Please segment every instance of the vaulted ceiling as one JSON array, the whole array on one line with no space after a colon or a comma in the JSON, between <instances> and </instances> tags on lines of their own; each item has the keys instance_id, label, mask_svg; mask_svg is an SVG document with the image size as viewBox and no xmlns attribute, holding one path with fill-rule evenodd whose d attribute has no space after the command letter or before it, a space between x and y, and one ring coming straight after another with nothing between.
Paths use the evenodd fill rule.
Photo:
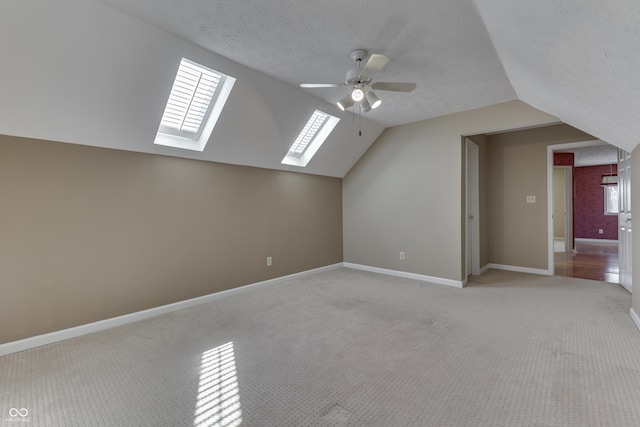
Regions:
<instances>
[{"instance_id":1,"label":"vaulted ceiling","mask_svg":"<svg viewBox=\"0 0 640 427\"><path fill-rule=\"evenodd\" d=\"M385 0L327 1L295 0L212 1L206 0L100 0L125 12L180 36L214 52L296 86L305 82L344 83L346 71L355 66L349 55L352 50L359 48L388 56L391 61L375 76L378 81L417 82L417 89L410 94L386 92L378 92L383 101L381 108L367 113L367 117L388 127L516 99L516 95L509 81L480 16L470 0L417 0L403 1ZM332 103L345 96L347 89L306 89L310 93Z\"/></svg>"},{"instance_id":2,"label":"vaulted ceiling","mask_svg":"<svg viewBox=\"0 0 640 427\"><path fill-rule=\"evenodd\" d=\"M640 29L640 3L634 0L593 0L533 1L521 2L505 0L475 0L478 10L509 79L519 99L611 144L630 151L640 142Z\"/></svg>"},{"instance_id":3,"label":"vaulted ceiling","mask_svg":"<svg viewBox=\"0 0 640 427\"><path fill-rule=\"evenodd\" d=\"M0 83L0 133L287 170L279 161L314 108L322 109L341 118L339 126L304 172L343 177L384 128L518 99L600 139L630 151L640 142L640 3L635 0L579 0L520 2L509 0L359 0L355 1L263 0L34 0L6 4L0 17L0 53L4 59ZM239 78L205 153L189 153L147 145L153 139L180 56L186 56ZM383 106L360 117L337 111L334 102L345 95L346 89L301 89L299 83L344 82L346 71L355 66L348 54L357 47L388 56L391 60L374 78L379 81L417 82L417 89L411 93L378 92Z\"/></svg>"}]
</instances>

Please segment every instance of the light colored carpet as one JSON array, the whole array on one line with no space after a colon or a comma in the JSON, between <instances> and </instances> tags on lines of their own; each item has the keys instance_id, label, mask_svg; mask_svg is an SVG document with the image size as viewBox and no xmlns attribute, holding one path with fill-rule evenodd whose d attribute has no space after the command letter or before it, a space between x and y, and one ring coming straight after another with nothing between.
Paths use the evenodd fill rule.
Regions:
<instances>
[{"instance_id":1,"label":"light colored carpet","mask_svg":"<svg viewBox=\"0 0 640 427\"><path fill-rule=\"evenodd\" d=\"M347 269L339 269L237 295L170 314L0 358L0 424L16 426L27 420L8 416L11 409L27 410L31 426L486 426L640 426L640 333L629 318L630 296L620 285L563 277L547 277L492 270L474 279L465 290Z\"/></svg>"}]
</instances>

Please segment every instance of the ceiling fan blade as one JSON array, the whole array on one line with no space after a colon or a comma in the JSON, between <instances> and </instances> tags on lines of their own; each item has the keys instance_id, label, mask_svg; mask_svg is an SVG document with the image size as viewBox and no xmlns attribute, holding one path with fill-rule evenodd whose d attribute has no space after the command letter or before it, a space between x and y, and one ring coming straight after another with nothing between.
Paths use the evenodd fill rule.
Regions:
<instances>
[{"instance_id":1,"label":"ceiling fan blade","mask_svg":"<svg viewBox=\"0 0 640 427\"><path fill-rule=\"evenodd\" d=\"M410 83L388 82L376 82L371 85L372 89L379 90L388 91L405 92L409 92L413 91L416 87L416 83Z\"/></svg>"},{"instance_id":2,"label":"ceiling fan blade","mask_svg":"<svg viewBox=\"0 0 640 427\"><path fill-rule=\"evenodd\" d=\"M306 84L302 83L304 84L300 84L300 87L305 88L324 88L343 87L347 85L344 83L312 83Z\"/></svg>"},{"instance_id":3,"label":"ceiling fan blade","mask_svg":"<svg viewBox=\"0 0 640 427\"><path fill-rule=\"evenodd\" d=\"M372 54L364 67L361 71L359 75L363 80L374 77L373 75L385 66L389 60L386 56L379 54Z\"/></svg>"}]
</instances>

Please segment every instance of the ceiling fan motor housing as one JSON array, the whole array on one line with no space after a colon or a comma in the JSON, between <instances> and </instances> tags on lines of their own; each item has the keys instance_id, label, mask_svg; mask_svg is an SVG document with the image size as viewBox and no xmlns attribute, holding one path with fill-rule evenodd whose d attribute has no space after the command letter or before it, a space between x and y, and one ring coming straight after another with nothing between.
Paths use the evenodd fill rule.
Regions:
<instances>
[{"instance_id":1,"label":"ceiling fan motor housing","mask_svg":"<svg viewBox=\"0 0 640 427\"><path fill-rule=\"evenodd\" d=\"M356 68L352 68L354 69L349 70L346 75L346 83L349 85L359 85L357 84L367 85L371 82L372 78L364 78L360 77L360 69Z\"/></svg>"}]
</instances>

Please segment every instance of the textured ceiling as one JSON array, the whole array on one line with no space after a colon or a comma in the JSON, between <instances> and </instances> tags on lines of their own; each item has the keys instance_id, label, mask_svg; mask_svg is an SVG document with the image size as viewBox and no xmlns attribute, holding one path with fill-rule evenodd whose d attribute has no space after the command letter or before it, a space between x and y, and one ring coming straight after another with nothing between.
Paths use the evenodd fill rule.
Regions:
<instances>
[{"instance_id":1,"label":"textured ceiling","mask_svg":"<svg viewBox=\"0 0 640 427\"><path fill-rule=\"evenodd\" d=\"M574 165L578 167L613 164L617 163L618 149L612 145L606 144L593 146L576 148L565 150L556 150L559 152L570 152L574 153Z\"/></svg>"},{"instance_id":2,"label":"textured ceiling","mask_svg":"<svg viewBox=\"0 0 640 427\"><path fill-rule=\"evenodd\" d=\"M616 147L607 144L607 145L588 147L584 147L575 149L574 163L576 167L612 164L617 163L617 157L618 151Z\"/></svg>"},{"instance_id":3,"label":"textured ceiling","mask_svg":"<svg viewBox=\"0 0 640 427\"><path fill-rule=\"evenodd\" d=\"M377 0L327 1L291 0L99 0L126 13L171 32L223 56L296 86L304 82L342 82L346 71L353 66L349 53L357 47L388 56L392 61L377 75L375 80L417 82L417 89L409 94L379 92L384 104L377 110L367 113L367 117L385 126L397 125L514 99L519 99L611 144L631 151L640 140L640 3L636 0L544 0L527 2L508 0L417 0L397 1ZM304 89L331 103L345 95L342 89Z\"/></svg>"},{"instance_id":4,"label":"textured ceiling","mask_svg":"<svg viewBox=\"0 0 640 427\"><path fill-rule=\"evenodd\" d=\"M511 82L521 100L558 118L571 125L630 152L640 140L640 3L636 0L574 0L552 1L474 0Z\"/></svg>"},{"instance_id":5,"label":"textured ceiling","mask_svg":"<svg viewBox=\"0 0 640 427\"><path fill-rule=\"evenodd\" d=\"M417 89L411 93L377 92L384 104L376 110L367 113L367 117L385 126L398 125L515 99L515 94L474 4L469 0L423 0L403 1L371 0L319 0L100 0L130 15L169 31L211 51L296 86L301 83L344 82L346 71L355 66L349 55L353 49L362 48L388 56L391 61L375 77L375 81L417 82ZM303 89L333 104L345 95L347 89Z\"/></svg>"},{"instance_id":6,"label":"textured ceiling","mask_svg":"<svg viewBox=\"0 0 640 427\"><path fill-rule=\"evenodd\" d=\"M354 65L348 54L357 47L386 55L392 60L376 75L375 81L417 82L417 89L411 93L379 92L383 106L360 119L332 108L342 121L304 172L342 178L385 128L510 100L516 98L609 144L632 151L640 139L640 3L636 0L578 0L519 2L508 0L360 0L354 1L263 0L32 0L11 3L0 16L0 53L5 60L0 81L0 132L5 134L285 170L280 160L306 119L316 108L330 108L347 90L301 89L300 82L343 82L345 72ZM207 149L198 154L161 150L152 143L178 61L183 55L239 78Z\"/></svg>"}]
</instances>

